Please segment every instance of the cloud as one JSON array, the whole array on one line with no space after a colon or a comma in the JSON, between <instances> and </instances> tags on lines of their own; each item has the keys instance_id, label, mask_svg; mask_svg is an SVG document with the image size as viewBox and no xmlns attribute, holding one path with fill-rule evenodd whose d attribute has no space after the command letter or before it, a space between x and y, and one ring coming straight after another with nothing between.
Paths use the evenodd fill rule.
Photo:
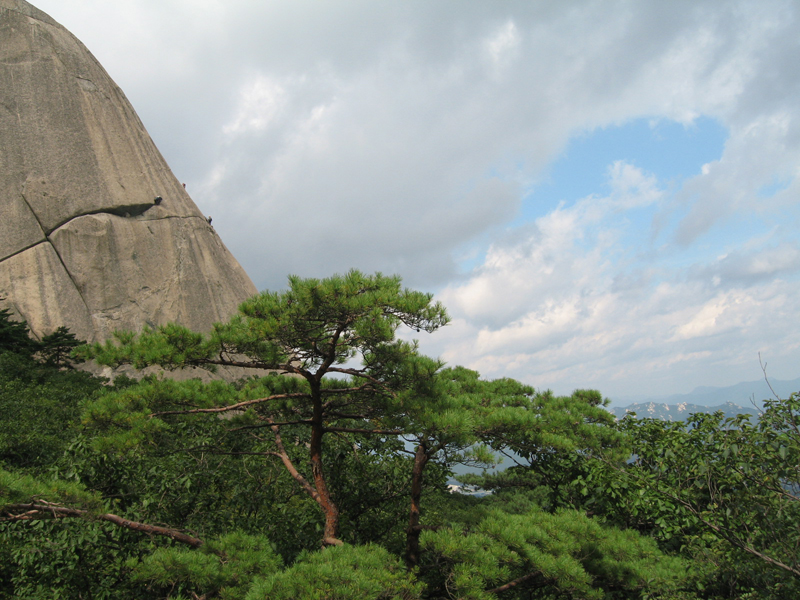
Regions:
<instances>
[{"instance_id":1,"label":"cloud","mask_svg":"<svg viewBox=\"0 0 800 600\"><path fill-rule=\"evenodd\" d=\"M222 128L223 133L230 136L234 136L248 131L261 132L265 130L279 117L281 109L286 105L286 90L282 85L264 76L259 76L253 81L249 82L245 88L241 90L237 113L232 120Z\"/></svg>"},{"instance_id":2,"label":"cloud","mask_svg":"<svg viewBox=\"0 0 800 600\"><path fill-rule=\"evenodd\" d=\"M800 152L800 37L797 3L790 0L596 3L544 2L465 3L453 1L382 4L361 0L338 2L159 1L39 0L37 5L67 26L92 50L126 93L172 168L259 287L281 288L288 273L319 277L354 267L401 274L409 286L437 290L456 318L426 349L491 375L510 374L538 384L580 387L594 383L614 389L654 386L664 389L734 373L759 349L772 349L788 366L797 356L786 325L796 320L797 231ZM688 181L661 181L631 160L610 163L605 187L583 198L561 197L562 204L535 204L536 190L572 139L643 118L692 124L701 115L719 121L730 134L723 153ZM476 268L464 274L463 256L471 256Z\"/></svg>"},{"instance_id":3,"label":"cloud","mask_svg":"<svg viewBox=\"0 0 800 600\"><path fill-rule=\"evenodd\" d=\"M757 378L757 355L760 350L775 357L798 356L793 325L800 305L800 245L782 238L787 234L775 228L766 235L740 240L739 250L716 256L712 250L685 252L673 246L643 247L631 243L654 207L670 202L673 198L654 178L631 165L617 161L608 168L611 193L605 197L588 196L571 206L560 206L509 235L507 243L492 245L484 261L465 281L447 286L438 296L455 318L441 340L425 340L422 348L451 362L464 363L491 377L510 376L544 387L556 386L563 394L578 386L596 385L609 394L624 394L649 388L653 383L672 381L678 371L686 391L723 375L731 365L746 368ZM645 394L659 395L658 386Z\"/></svg>"},{"instance_id":4,"label":"cloud","mask_svg":"<svg viewBox=\"0 0 800 600\"><path fill-rule=\"evenodd\" d=\"M599 282L612 285L611 266L625 260L622 239L628 227L625 211L635 211L656 203L664 196L653 178L627 163L617 162L610 166L608 173L612 193L606 197L589 196L568 207L562 205L529 225L511 233L505 243L495 243L488 250L483 264L466 283L448 287L439 294L444 302L474 322L488 324L514 321L527 314L532 298L552 298L553 309L545 309L545 314L567 310L570 305L587 304L577 299L594 296ZM540 317L558 322L564 322L565 312L557 316Z\"/></svg>"},{"instance_id":5,"label":"cloud","mask_svg":"<svg viewBox=\"0 0 800 600\"><path fill-rule=\"evenodd\" d=\"M800 119L796 109L782 109L776 113L758 115L742 127L733 127L722 158L704 166L702 174L687 182L681 193L681 201L690 208L676 232L676 240L683 245L691 244L717 224L744 213L763 214L795 202L797 197L797 180L800 173ZM769 196L764 195L759 191L773 183L777 179L787 181L790 191Z\"/></svg>"},{"instance_id":6,"label":"cloud","mask_svg":"<svg viewBox=\"0 0 800 600\"><path fill-rule=\"evenodd\" d=\"M690 390L699 385L714 384L716 378L728 376L728 382L758 378L758 352L771 360L790 355L797 356L797 343L793 325L799 308L797 283L774 281L763 287L743 287L714 293L706 286L676 279L634 290L623 291L600 287L589 294L539 294L531 297L528 311L513 321L493 326L477 326L474 320L463 316L458 307L452 309L455 318L441 340L423 340L423 349L451 361L468 365L491 377L511 376L543 388L554 387L560 393L567 393L577 387L593 386L612 396L636 393L658 395L666 388ZM731 379L730 368L738 369ZM681 385L676 386L676 371Z\"/></svg>"},{"instance_id":7,"label":"cloud","mask_svg":"<svg viewBox=\"0 0 800 600\"><path fill-rule=\"evenodd\" d=\"M513 61L519 58L519 48L521 43L519 30L513 21L509 20L492 34L484 41L484 46L485 52L492 67L495 71L495 76L501 76L503 72L510 68Z\"/></svg>"},{"instance_id":8,"label":"cloud","mask_svg":"<svg viewBox=\"0 0 800 600\"><path fill-rule=\"evenodd\" d=\"M722 256L712 264L699 266L690 271L690 277L696 280L710 282L716 287L729 288L743 285L751 286L780 277L785 278L794 278L800 271L800 246L795 242L784 241L775 246L762 246L754 250L737 250Z\"/></svg>"}]
</instances>

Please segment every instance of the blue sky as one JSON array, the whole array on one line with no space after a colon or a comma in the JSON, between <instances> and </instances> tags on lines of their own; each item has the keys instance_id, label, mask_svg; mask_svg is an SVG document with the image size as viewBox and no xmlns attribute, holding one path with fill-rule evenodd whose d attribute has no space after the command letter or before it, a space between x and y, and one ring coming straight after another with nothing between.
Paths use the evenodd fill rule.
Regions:
<instances>
[{"instance_id":1,"label":"blue sky","mask_svg":"<svg viewBox=\"0 0 800 600\"><path fill-rule=\"evenodd\" d=\"M507 226L511 229L518 228L562 205L570 205L588 196L608 194L611 190L609 171L617 161L622 161L656 177L661 187L673 194L679 191L684 180L701 173L703 165L721 158L728 132L720 122L708 117L701 116L690 123L680 123L672 120L642 117L620 124L612 124L577 133L571 138L563 151L553 157L553 163L538 171L535 180L523 189L519 212ZM654 214L653 208L633 214L625 214L625 218L632 221L628 231L628 245L644 249L655 242L651 225ZM485 246L491 242L488 235L482 243L470 242L464 250L465 257L459 264L461 272L469 272L485 260ZM786 187L786 180L776 183L763 190L765 194L775 188Z\"/></svg>"},{"instance_id":2,"label":"blue sky","mask_svg":"<svg viewBox=\"0 0 800 600\"><path fill-rule=\"evenodd\" d=\"M540 177L523 196L519 215L510 223L511 228L520 227L562 205L569 206L586 197L607 195L611 190L610 171L615 163L621 161L655 177L659 186L670 195L678 194L684 181L701 173L703 165L721 158L728 133L722 124L711 118L701 116L690 123L681 123L669 120L643 117L619 125L615 124L576 134L569 142L564 151L555 158L553 164L542 170ZM657 231L653 228L654 206L626 212L623 217L626 222L626 245L644 252L662 240L670 231L669 223ZM468 268L474 268L476 261L474 257L468 264ZM676 223L675 214L670 220L673 227Z\"/></svg>"},{"instance_id":3,"label":"blue sky","mask_svg":"<svg viewBox=\"0 0 800 600\"><path fill-rule=\"evenodd\" d=\"M477 370L487 377L509 376L560 393L591 386L612 397L683 393L701 385L722 386L760 378L759 352L773 377L789 380L800 376L800 239L800 14L795 0L545 2L464 3L453 0L376 3L365 0L269 2L201 0L42 0L34 3L81 38L125 92L173 170L260 289L284 287L288 273L320 277L354 268L400 274L408 286L433 292L454 318L445 329L420 340L422 351Z\"/></svg>"},{"instance_id":4,"label":"blue sky","mask_svg":"<svg viewBox=\"0 0 800 600\"><path fill-rule=\"evenodd\" d=\"M537 184L525 198L519 221L523 222L541 215L561 202L569 202L593 194L603 194L609 192L608 169L616 161L624 161L653 175L664 185L675 188L680 186L683 180L699 174L704 164L721 158L728 133L724 126L712 118L701 116L687 124L664 119L642 117L619 125L613 124L577 134L571 139L567 147L544 172L544 180Z\"/></svg>"}]
</instances>

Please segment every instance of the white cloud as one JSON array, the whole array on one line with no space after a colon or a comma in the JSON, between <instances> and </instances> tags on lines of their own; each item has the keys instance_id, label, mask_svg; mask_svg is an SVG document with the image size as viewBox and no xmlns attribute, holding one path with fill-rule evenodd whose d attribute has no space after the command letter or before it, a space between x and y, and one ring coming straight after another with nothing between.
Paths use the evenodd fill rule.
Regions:
<instances>
[{"instance_id":1,"label":"white cloud","mask_svg":"<svg viewBox=\"0 0 800 600\"><path fill-rule=\"evenodd\" d=\"M690 244L711 229L715 224L728 219L734 214L751 213L764 213L796 202L798 188L794 188L788 193L780 193L770 197L761 194L760 190L778 179L789 181L787 188L796 186L800 168L800 117L795 110L782 109L776 113L761 114L739 127L733 127L723 157L719 160L704 166L703 173L685 184L681 197L690 207L677 232L677 240L683 244Z\"/></svg>"},{"instance_id":2,"label":"white cloud","mask_svg":"<svg viewBox=\"0 0 800 600\"><path fill-rule=\"evenodd\" d=\"M651 382L670 381L678 372L685 392L697 385L709 385L735 364L738 381L745 366L756 379L758 351L780 358L797 352L795 320L800 306L800 249L795 242L778 242L781 232L741 241L742 250L716 256L704 254L680 255L668 247L647 250L630 246L629 232L642 226L642 220L631 217L643 208L670 200L652 176L620 161L609 166L610 196L585 198L571 206L559 206L510 238L509 244L491 246L483 263L466 281L448 286L438 295L455 317L442 341L426 340L423 348L452 362L463 362L489 376L512 376L543 387L556 386L561 393L574 387L598 385L608 393L622 394L638 392L658 395L662 389L646 390Z\"/></svg>"},{"instance_id":3,"label":"white cloud","mask_svg":"<svg viewBox=\"0 0 800 600\"><path fill-rule=\"evenodd\" d=\"M223 126L223 132L228 135L242 134L248 132L259 132L265 130L278 116L286 101L286 92L283 86L279 83L263 76L258 76L240 91L240 97L236 114L232 121Z\"/></svg>"},{"instance_id":4,"label":"white cloud","mask_svg":"<svg viewBox=\"0 0 800 600\"><path fill-rule=\"evenodd\" d=\"M515 24L512 20L508 20L505 24L500 27L487 38L484 43L485 52L496 75L500 75L508 69L513 61L519 57L519 49L521 41L521 36L519 31Z\"/></svg>"}]
</instances>

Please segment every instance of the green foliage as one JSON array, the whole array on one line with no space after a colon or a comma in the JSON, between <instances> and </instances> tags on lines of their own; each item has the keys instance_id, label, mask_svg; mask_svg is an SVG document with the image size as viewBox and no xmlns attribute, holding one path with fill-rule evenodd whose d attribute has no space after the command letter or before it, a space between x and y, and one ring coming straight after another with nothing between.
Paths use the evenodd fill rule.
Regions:
<instances>
[{"instance_id":1,"label":"green foliage","mask_svg":"<svg viewBox=\"0 0 800 600\"><path fill-rule=\"evenodd\" d=\"M39 355L45 364L51 366L58 368L71 368L74 362L84 362L80 359L71 357L71 352L76 348L84 343L76 338L76 336L65 327L61 326L52 333L44 336L40 342L39 351Z\"/></svg>"},{"instance_id":2,"label":"green foliage","mask_svg":"<svg viewBox=\"0 0 800 600\"><path fill-rule=\"evenodd\" d=\"M265 291L242 304L238 315L225 324L218 324L207 337L174 324L146 330L140 336L130 332L116 332L114 340L81 348L75 354L83 359L91 358L108 365L131 364L138 369L155 363L169 369L190 365L212 368L219 364L242 363L233 357L244 356L248 365L257 368L325 373L333 365L342 365L358 355L374 369L381 365L387 345L391 346L398 326L405 325L416 330L432 331L449 322L445 310L439 303L432 303L432 295L401 288L401 278L378 275L366 276L354 270L343 276L336 275L323 280L289 277L289 291L279 292Z\"/></svg>"},{"instance_id":3,"label":"green foliage","mask_svg":"<svg viewBox=\"0 0 800 600\"><path fill-rule=\"evenodd\" d=\"M521 512L511 513L498 509L489 510L483 518L469 526L454 526L423 534L423 545L430 554L428 561L435 561L439 572L431 578L438 588L464 599L487 600L495 597L495 593L519 586L518 590L533 589L547 597L565 594L586 599L603 598L622 598L634 592L673 589L684 576L687 566L679 559L667 557L658 550L654 542L633 532L606 527L576 511L563 510L550 514L529 503L523 503Z\"/></svg>"},{"instance_id":4,"label":"green foliage","mask_svg":"<svg viewBox=\"0 0 800 600\"><path fill-rule=\"evenodd\" d=\"M88 597L106 599L119 598L123 589L131 591L124 563L126 557L143 551L141 538L95 519L106 510L105 501L95 492L87 490L79 484L54 478L39 478L0 469L0 580L0 592L5 593L2 597L29 598L39 600ZM74 512L83 512L81 520L61 519L60 509L65 506Z\"/></svg>"},{"instance_id":5,"label":"green foliage","mask_svg":"<svg viewBox=\"0 0 800 600\"><path fill-rule=\"evenodd\" d=\"M547 509L553 511L559 508L572 508L595 511L609 493L614 493L613 483L604 477L606 460L613 463L620 462L629 456L629 447L626 436L613 427L614 418L603 408L604 402L599 392L588 390L577 390L570 396L555 396L548 391L527 396L518 396L512 401L507 394L491 394L486 417L482 422L486 424L482 440L489 446L510 456L513 465L499 473L460 476L461 481L489 490L497 491L522 489L537 490L539 503Z\"/></svg>"},{"instance_id":6,"label":"green foliage","mask_svg":"<svg viewBox=\"0 0 800 600\"><path fill-rule=\"evenodd\" d=\"M274 373L233 383L172 380L150 376L139 382L122 378L113 386L67 367L66 353L76 342L66 330L28 346L27 328L0 316L0 404L0 558L0 596L34 598L443 598L596 599L782 598L797 595L800 399L769 402L758 424L712 416L693 416L688 427L646 420L615 425L599 392L583 389L561 398L509 379L483 381L477 372L419 355L416 344L396 339L401 325L431 332L447 322L446 312L429 295L402 289L398 278L354 272L322 280L291 278L287 292L261 294L243 304L239 315L203 336L173 324L137 334L120 332L111 343L80 347L73 355L110 364L159 365L165 368L245 366ZM495 493L478 498L444 492L454 465L495 466L503 456L512 466L499 473L460 477ZM153 536L114 527L116 516L138 523Z\"/></svg>"},{"instance_id":7,"label":"green foliage","mask_svg":"<svg viewBox=\"0 0 800 600\"><path fill-rule=\"evenodd\" d=\"M72 350L84 343L76 338L66 327L62 326L50 334L44 336L40 342L30 337L27 321L13 321L9 309L0 309L0 354L9 353L30 359L37 358L39 362L49 367L70 368L75 361L70 356Z\"/></svg>"},{"instance_id":8,"label":"green foliage","mask_svg":"<svg viewBox=\"0 0 800 600\"><path fill-rule=\"evenodd\" d=\"M610 459L626 457L627 451L624 445L624 438L610 426L615 420L603 407L605 402L599 392L592 390L577 390L570 396L554 396L548 392L532 396L529 407L524 405L517 407L525 426L521 428L502 431L492 442L495 447L502 445L532 463L538 460L547 452L581 452L602 454Z\"/></svg>"},{"instance_id":9,"label":"green foliage","mask_svg":"<svg viewBox=\"0 0 800 600\"><path fill-rule=\"evenodd\" d=\"M402 403L403 392L417 385L413 375L438 369L440 363L418 356L415 345L394 339L400 325L430 332L447 323L446 311L429 295L401 288L399 277L367 276L353 270L346 275L319 280L290 277L288 292L265 292L241 304L240 313L205 337L172 324L137 335L120 332L115 342L78 349L77 356L94 358L105 364L133 363L137 368L155 363L169 369L185 366L214 367L218 365L240 366L277 371L299 377L278 376L243 388L244 397L222 388L212 399L197 388L183 397L175 397L177 388L169 392L168 408L159 408L159 391L152 397L138 393L110 398L88 410L88 421L109 431L104 440L120 448L133 448L166 433L168 427L162 416L181 413L191 419L199 415L232 415L240 431L246 429L258 437L263 455L278 458L292 477L319 506L324 515L323 543L332 544L339 542L339 511L335 494L329 487L324 438L329 434L386 435L386 426L395 426L404 411ZM301 435L308 447L303 466L284 443L285 435ZM358 356L361 360L361 367L349 365ZM349 375L345 381L331 376Z\"/></svg>"},{"instance_id":10,"label":"green foliage","mask_svg":"<svg viewBox=\"0 0 800 600\"><path fill-rule=\"evenodd\" d=\"M0 353L9 352L30 357L38 350L38 345L36 341L30 338L26 321L19 322L12 319L10 310L4 308L0 310Z\"/></svg>"},{"instance_id":11,"label":"green foliage","mask_svg":"<svg viewBox=\"0 0 800 600\"><path fill-rule=\"evenodd\" d=\"M266 598L273 600L385 600L393 599L412 600L421 597L422 585L415 581L414 575L406 571L400 560L381 547L372 545L358 546L346 545L312 553L302 553L291 567L258 580L246 596L244 600L259 600Z\"/></svg>"},{"instance_id":12,"label":"green foliage","mask_svg":"<svg viewBox=\"0 0 800 600\"><path fill-rule=\"evenodd\" d=\"M202 383L198 381L146 380L137 386L103 396L87 406L86 422L95 435L73 448L72 461L73 472L94 489L101 489L106 496L117 498L122 509L134 511L140 520L180 524L206 535L218 535L232 528L250 533L263 532L278 540L280 551L290 555L309 545L314 546L314 522L320 513L311 500L298 494L299 490L278 459L265 454L265 445L252 430L230 431L250 426L250 416L245 412L229 418L219 418L218 413L182 414L186 402L212 407L231 399L247 398L260 392L259 386L249 386L243 389L222 382ZM150 418L151 411L177 409L181 413ZM303 449L291 446L294 455L301 454Z\"/></svg>"},{"instance_id":13,"label":"green foliage","mask_svg":"<svg viewBox=\"0 0 800 600\"><path fill-rule=\"evenodd\" d=\"M102 503L96 494L89 492L78 484L58 479L40 479L26 474L0 469L0 506L11 504L26 503L33 500L61 504L66 504L76 507L87 509L98 509Z\"/></svg>"},{"instance_id":14,"label":"green foliage","mask_svg":"<svg viewBox=\"0 0 800 600\"><path fill-rule=\"evenodd\" d=\"M26 324L9 321L7 311L0 311L0 376L0 462L10 467L44 470L61 456L79 427L80 401L98 392L106 381L86 373L62 368L69 364L64 354L64 348L78 343L65 328L60 328L54 335L45 337L46 343L39 343L29 338Z\"/></svg>"},{"instance_id":15,"label":"green foliage","mask_svg":"<svg viewBox=\"0 0 800 600\"><path fill-rule=\"evenodd\" d=\"M358 437L354 436L338 437L330 439L326 449L326 462L335 466L329 477L329 484L334 493L340 512L340 538L350 544L376 543L397 554L401 554L406 535L404 518L408 510L409 496L409 474L411 470L411 460L404 450L404 443L396 438ZM429 481L430 486L444 486L446 478L445 468L439 467L431 470Z\"/></svg>"},{"instance_id":16,"label":"green foliage","mask_svg":"<svg viewBox=\"0 0 800 600\"><path fill-rule=\"evenodd\" d=\"M34 520L17 522L0 522L0 597L39 600L91 598L101 600L131 599L144 600L152 597L132 583L125 562L128 558L148 551L148 540L140 535L92 521L64 520Z\"/></svg>"},{"instance_id":17,"label":"green foliage","mask_svg":"<svg viewBox=\"0 0 800 600\"><path fill-rule=\"evenodd\" d=\"M432 295L401 288L400 278L380 275L366 276L351 270L346 276L334 276L324 280L289 277L289 292L264 292L241 305L242 320L234 325L243 325L255 340L271 340L278 348L291 351L291 356L300 362L304 369L316 369L332 359L335 364L344 364L359 354L367 357L393 341L397 328L402 324L418 331L423 330L431 332L448 322L448 317L440 303L431 303Z\"/></svg>"},{"instance_id":18,"label":"green foliage","mask_svg":"<svg viewBox=\"0 0 800 600\"><path fill-rule=\"evenodd\" d=\"M780 597L797 591L800 574L800 536L797 525L800 521L800 436L797 429L800 399L794 394L788 400L766 400L764 412L754 425L746 415L726 419L722 413L693 415L684 423L625 419L620 426L631 437L636 459L622 471L631 489L627 508L664 546L691 552L717 566L713 583L722 593L743 593L751 589L763 590L763 598ZM765 590L780 590L772 596Z\"/></svg>"},{"instance_id":19,"label":"green foliage","mask_svg":"<svg viewBox=\"0 0 800 600\"><path fill-rule=\"evenodd\" d=\"M90 382L72 380L76 385L71 387L64 382L33 383L22 379L9 378L0 373L0 463L15 467L41 470L45 469L61 456L72 438L79 423L80 410L78 404L82 398L97 387ZM17 357L0 354L0 369L11 363L18 366Z\"/></svg>"},{"instance_id":20,"label":"green foliage","mask_svg":"<svg viewBox=\"0 0 800 600\"><path fill-rule=\"evenodd\" d=\"M147 582L149 591L154 592L159 589L173 597L177 594L192 594L196 596L216 597L222 600L238 600L243 598L255 579L267 576L280 570L281 560L276 556L269 540L262 536L254 536L236 532L209 541L196 551L183 548L160 548L144 558L129 560L127 566L133 570L133 581Z\"/></svg>"},{"instance_id":21,"label":"green foliage","mask_svg":"<svg viewBox=\"0 0 800 600\"><path fill-rule=\"evenodd\" d=\"M80 346L73 351L72 356L80 360L92 359L100 364L114 366L129 364L139 370L155 363L170 371L185 366L203 363L205 367L213 371L213 366L208 362L216 349L212 340L206 340L202 334L192 332L185 327L175 324L168 324L154 329L147 327L139 334L129 331L114 331L112 338L104 343Z\"/></svg>"},{"instance_id":22,"label":"green foliage","mask_svg":"<svg viewBox=\"0 0 800 600\"><path fill-rule=\"evenodd\" d=\"M98 451L122 454L131 449L138 449L142 444L156 445L169 442L175 437L168 432L173 419L166 415L162 418L156 413L218 408L236 403L241 397L248 398L246 393L227 383L219 381L204 383L198 380L178 381L168 379L148 378L139 385L108 393L87 404L83 414L83 422L91 427L97 433L94 443ZM185 415L193 423L199 420L210 421L209 414L195 414Z\"/></svg>"}]
</instances>

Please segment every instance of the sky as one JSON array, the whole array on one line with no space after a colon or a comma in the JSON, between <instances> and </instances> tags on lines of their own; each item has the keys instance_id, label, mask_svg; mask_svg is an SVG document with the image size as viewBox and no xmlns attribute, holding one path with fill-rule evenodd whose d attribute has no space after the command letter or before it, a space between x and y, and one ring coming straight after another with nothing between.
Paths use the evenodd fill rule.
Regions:
<instances>
[{"instance_id":1,"label":"sky","mask_svg":"<svg viewBox=\"0 0 800 600\"><path fill-rule=\"evenodd\" d=\"M33 0L36 4L83 41L124 91L172 169L259 289L285 289L287 274L321 278L351 269L400 275L407 287L430 292L446 306L453 322L419 341L422 352L477 370L486 378L511 377L560 394L591 387L612 398L686 393L698 386L726 386L763 377L759 355L776 380L800 377L800 2L783 0L425 1L319 0Z\"/></svg>"}]
</instances>

